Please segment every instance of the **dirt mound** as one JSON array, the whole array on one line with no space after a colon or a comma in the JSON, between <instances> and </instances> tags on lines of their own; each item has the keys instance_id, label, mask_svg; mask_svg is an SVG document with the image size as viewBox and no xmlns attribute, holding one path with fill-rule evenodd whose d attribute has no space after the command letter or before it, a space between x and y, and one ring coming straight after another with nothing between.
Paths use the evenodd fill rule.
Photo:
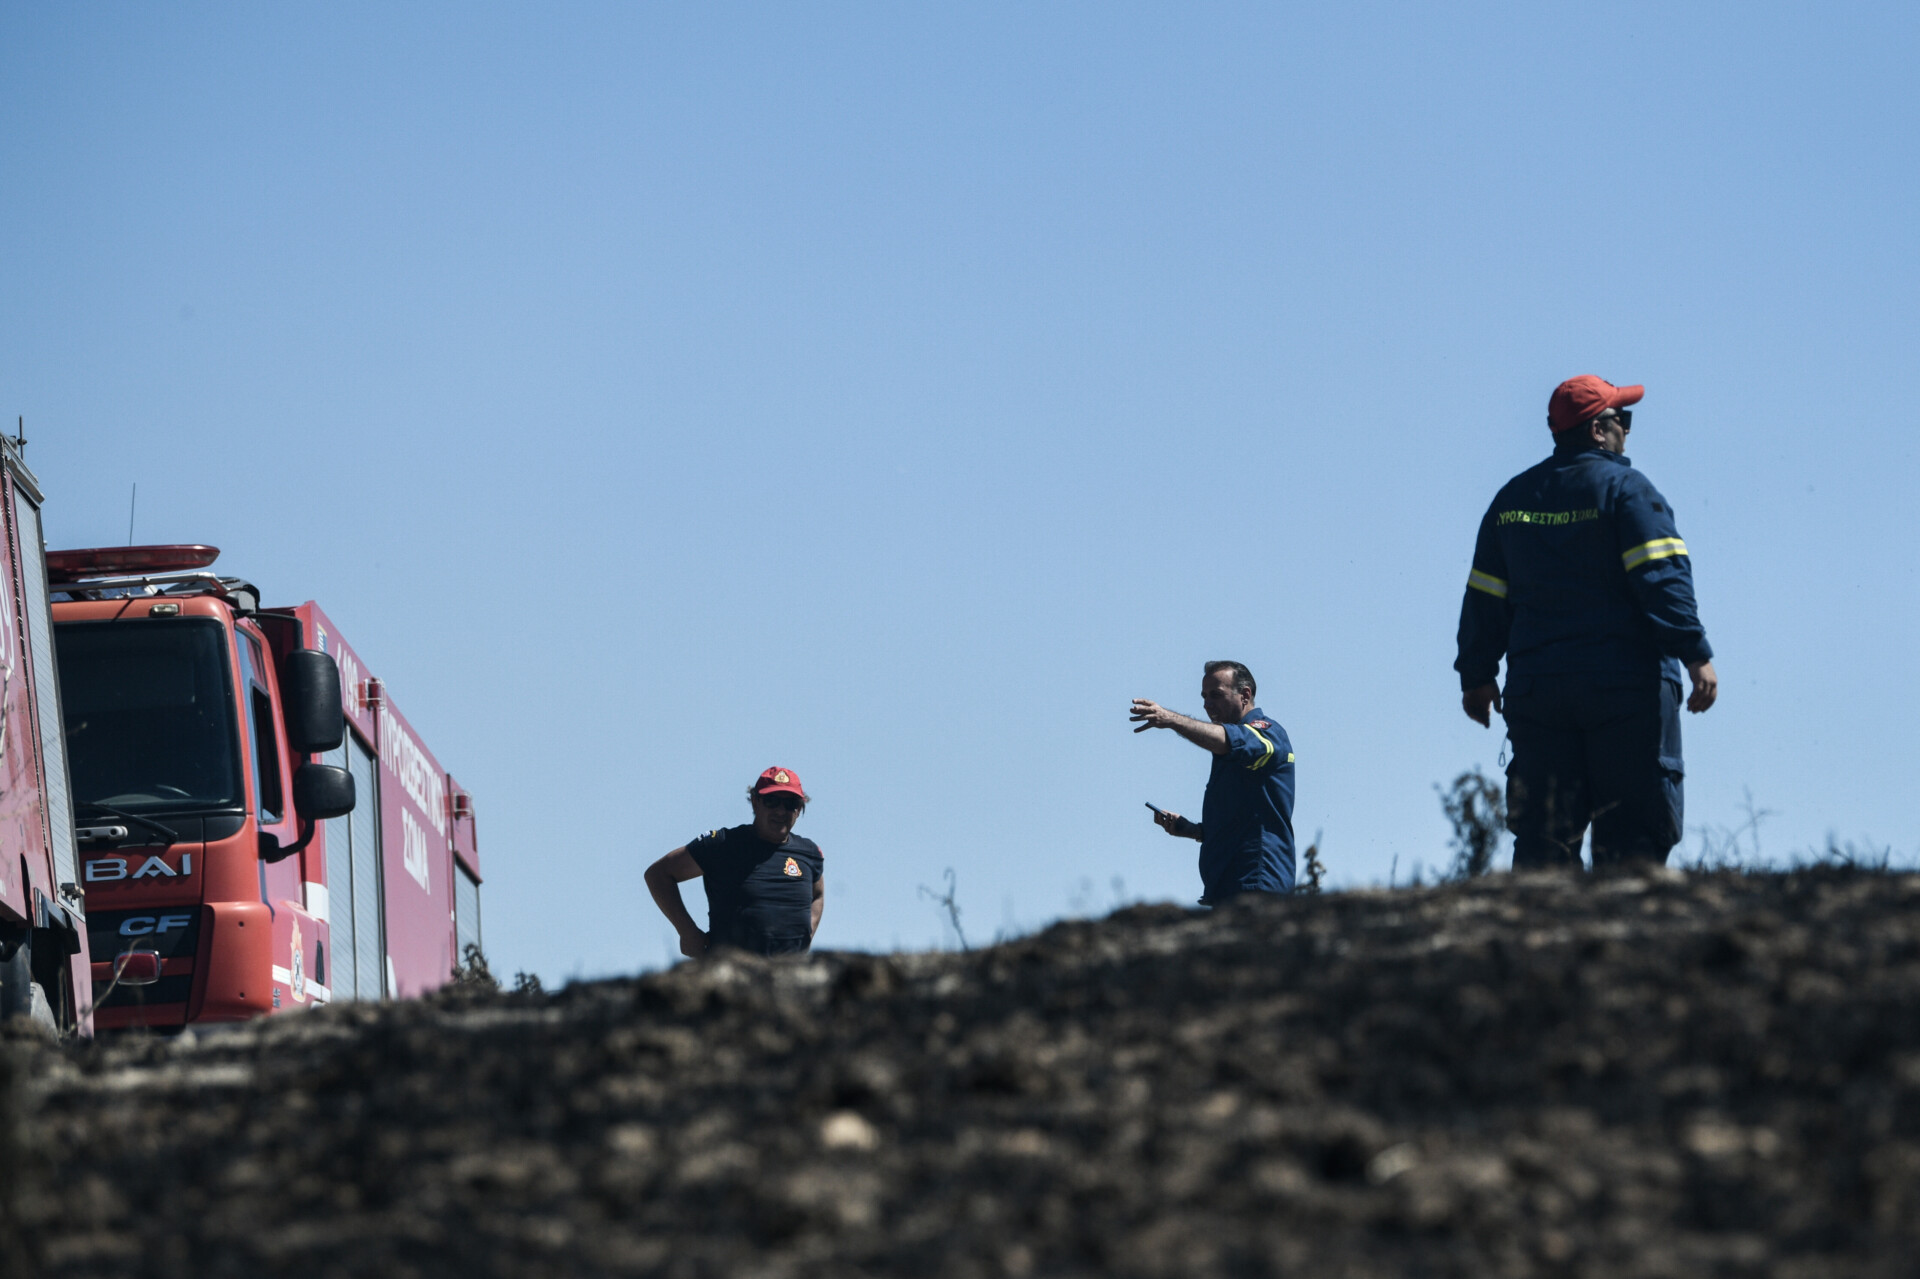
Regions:
<instances>
[{"instance_id":1,"label":"dirt mound","mask_svg":"<svg viewBox=\"0 0 1920 1279\"><path fill-rule=\"evenodd\" d=\"M1496 878L1461 887L1272 901L1203 914L1143 907L968 955L821 955L806 963L712 960L643 979L578 984L552 997L454 991L421 1003L333 1008L211 1034L62 1048L15 1031L4 1058L13 1078L8 1254L65 1276L341 1275L990 1276L1005 1275L1908 1275L1920 1228L1920 878L1828 871L1776 877Z\"/></svg>"}]
</instances>

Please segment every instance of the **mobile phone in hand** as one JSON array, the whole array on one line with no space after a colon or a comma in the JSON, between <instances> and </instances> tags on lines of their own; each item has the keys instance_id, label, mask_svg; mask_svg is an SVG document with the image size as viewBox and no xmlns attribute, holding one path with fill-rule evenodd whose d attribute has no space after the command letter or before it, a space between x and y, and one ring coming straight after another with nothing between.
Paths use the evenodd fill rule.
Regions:
<instances>
[{"instance_id":1,"label":"mobile phone in hand","mask_svg":"<svg viewBox=\"0 0 1920 1279\"><path fill-rule=\"evenodd\" d=\"M1166 810L1160 808L1150 802L1146 802L1145 806L1152 810L1157 815L1163 817L1169 816Z\"/></svg>"}]
</instances>

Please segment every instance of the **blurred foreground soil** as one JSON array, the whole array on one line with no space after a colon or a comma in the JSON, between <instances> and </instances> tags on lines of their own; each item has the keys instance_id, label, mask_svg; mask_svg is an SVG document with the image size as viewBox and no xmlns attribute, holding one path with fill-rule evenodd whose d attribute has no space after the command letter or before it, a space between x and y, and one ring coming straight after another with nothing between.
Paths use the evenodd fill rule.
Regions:
<instances>
[{"instance_id":1,"label":"blurred foreground soil","mask_svg":"<svg viewBox=\"0 0 1920 1279\"><path fill-rule=\"evenodd\" d=\"M549 996L456 988L425 1002L325 1009L218 1032L60 1047L20 1028L0 1042L8 1092L0 1255L16 1272L84 1276L1090 1276L1913 1275L1920 1258L1920 878L1822 870L1781 876L1495 877L1465 886L1299 898L1204 913L1145 906L970 954L820 955L804 963L708 960L642 979L581 983Z\"/></svg>"}]
</instances>

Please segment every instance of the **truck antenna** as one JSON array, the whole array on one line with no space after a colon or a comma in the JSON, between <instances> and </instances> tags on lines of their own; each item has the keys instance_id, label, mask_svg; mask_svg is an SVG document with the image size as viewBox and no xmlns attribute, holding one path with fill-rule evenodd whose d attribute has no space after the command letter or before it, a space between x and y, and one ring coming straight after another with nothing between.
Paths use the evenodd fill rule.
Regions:
<instances>
[{"instance_id":1,"label":"truck antenna","mask_svg":"<svg viewBox=\"0 0 1920 1279\"><path fill-rule=\"evenodd\" d=\"M24 432L24 416L20 415L18 419L18 427L17 436L14 442L17 449L23 452L27 442Z\"/></svg>"},{"instance_id":2,"label":"truck antenna","mask_svg":"<svg viewBox=\"0 0 1920 1279\"><path fill-rule=\"evenodd\" d=\"M134 517L137 501L137 482L133 483L130 499L129 521L128 546L133 545Z\"/></svg>"}]
</instances>

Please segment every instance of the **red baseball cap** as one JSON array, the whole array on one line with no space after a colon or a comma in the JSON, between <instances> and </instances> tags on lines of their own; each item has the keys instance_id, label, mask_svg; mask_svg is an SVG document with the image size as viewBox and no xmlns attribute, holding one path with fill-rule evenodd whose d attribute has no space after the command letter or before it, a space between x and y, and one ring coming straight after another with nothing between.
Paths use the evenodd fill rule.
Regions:
<instances>
[{"instance_id":1,"label":"red baseball cap","mask_svg":"<svg viewBox=\"0 0 1920 1279\"><path fill-rule=\"evenodd\" d=\"M762 772L752 788L754 794L789 793L795 795L805 802L809 799L804 790L798 775L791 770L778 767L770 767Z\"/></svg>"},{"instance_id":2,"label":"red baseball cap","mask_svg":"<svg viewBox=\"0 0 1920 1279\"><path fill-rule=\"evenodd\" d=\"M1582 375L1563 381L1550 396L1548 418L1551 432L1556 435L1571 429L1609 409L1625 407L1641 400L1644 394L1644 385L1617 387L1597 376Z\"/></svg>"}]
</instances>

